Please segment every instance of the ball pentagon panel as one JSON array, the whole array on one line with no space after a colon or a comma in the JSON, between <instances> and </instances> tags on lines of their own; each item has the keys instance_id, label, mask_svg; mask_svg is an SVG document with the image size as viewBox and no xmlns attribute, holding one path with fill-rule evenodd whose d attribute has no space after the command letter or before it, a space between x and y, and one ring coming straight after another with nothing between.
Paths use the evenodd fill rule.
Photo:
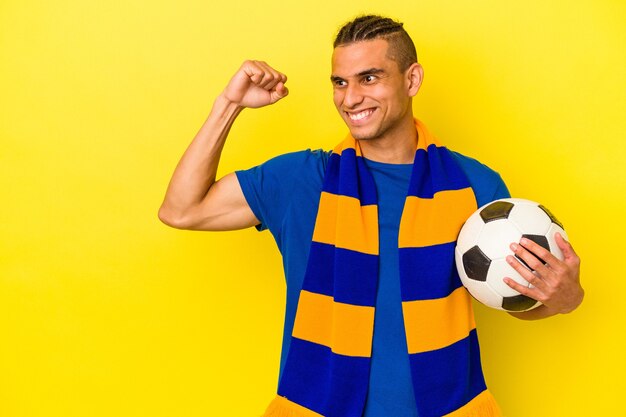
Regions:
<instances>
[{"instance_id":1,"label":"ball pentagon panel","mask_svg":"<svg viewBox=\"0 0 626 417\"><path fill-rule=\"evenodd\" d=\"M496 201L491 203L484 206L479 212L481 217L485 223L502 219L508 218L510 211L513 209L514 205L513 203L506 201Z\"/></svg>"},{"instance_id":2,"label":"ball pentagon panel","mask_svg":"<svg viewBox=\"0 0 626 417\"><path fill-rule=\"evenodd\" d=\"M520 312L529 310L539 305L540 303L533 299L521 294L515 296L509 297L504 297L502 300L502 308L507 311Z\"/></svg>"},{"instance_id":3,"label":"ball pentagon panel","mask_svg":"<svg viewBox=\"0 0 626 417\"><path fill-rule=\"evenodd\" d=\"M474 246L463 254L461 258L464 272L468 278L477 281L486 281L488 272L490 268L491 259L485 255L481 249L477 246Z\"/></svg>"}]
</instances>

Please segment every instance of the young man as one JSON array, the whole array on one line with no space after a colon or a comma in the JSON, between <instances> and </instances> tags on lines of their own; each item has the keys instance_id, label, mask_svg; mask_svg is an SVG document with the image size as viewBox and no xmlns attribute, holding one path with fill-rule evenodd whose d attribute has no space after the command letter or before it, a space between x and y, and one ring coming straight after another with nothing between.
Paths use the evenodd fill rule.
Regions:
<instances>
[{"instance_id":1,"label":"young man","mask_svg":"<svg viewBox=\"0 0 626 417\"><path fill-rule=\"evenodd\" d=\"M262 61L245 61L216 100L210 115L176 167L159 214L160 220L176 228L199 230L232 230L254 226L272 231L284 260L287 289L287 304L278 393L265 415L360 417L417 416L496 416L500 413L484 382L470 300L456 273L453 259L454 241L463 222L477 207L509 194L499 175L475 160L445 149L412 114L412 99L420 87L424 75L411 40L400 23L378 16L363 16L344 25L335 39L331 71L335 105L351 134L331 152L310 150L282 155L249 170L232 173L215 182L217 166L230 127L244 107L257 108L273 104L287 96L286 76ZM510 263L534 286L530 289L506 279L511 288L543 302L541 308L513 314L521 319L535 319L572 311L581 303L584 294L579 282L579 260L568 242L557 238L566 259L561 262L533 242L512 243L512 251L536 271L532 274L511 256Z\"/></svg>"}]
</instances>

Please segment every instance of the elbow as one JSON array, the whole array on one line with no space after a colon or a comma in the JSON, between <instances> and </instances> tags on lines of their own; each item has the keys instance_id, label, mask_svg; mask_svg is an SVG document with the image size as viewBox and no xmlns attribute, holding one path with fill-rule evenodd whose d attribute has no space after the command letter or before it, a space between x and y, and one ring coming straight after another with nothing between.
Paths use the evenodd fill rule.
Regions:
<instances>
[{"instance_id":1,"label":"elbow","mask_svg":"<svg viewBox=\"0 0 626 417\"><path fill-rule=\"evenodd\" d=\"M178 229L188 229L190 226L182 213L178 213L163 204L160 208L158 212L158 217L161 222L168 226Z\"/></svg>"}]
</instances>

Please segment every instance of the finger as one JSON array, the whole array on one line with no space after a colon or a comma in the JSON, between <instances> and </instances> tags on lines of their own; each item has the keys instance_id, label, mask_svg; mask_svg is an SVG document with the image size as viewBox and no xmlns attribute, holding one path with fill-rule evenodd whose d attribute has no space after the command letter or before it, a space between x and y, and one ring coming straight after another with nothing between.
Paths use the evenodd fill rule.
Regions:
<instances>
[{"instance_id":1,"label":"finger","mask_svg":"<svg viewBox=\"0 0 626 417\"><path fill-rule=\"evenodd\" d=\"M535 242L530 239L523 237L520 241L520 245L525 248L533 254L537 258L543 261L543 263L547 263L551 265L554 265L559 261L551 252Z\"/></svg>"},{"instance_id":2,"label":"finger","mask_svg":"<svg viewBox=\"0 0 626 417\"><path fill-rule=\"evenodd\" d=\"M558 231L555 234L555 240L564 257L564 260L574 260L579 263L579 258L572 246L568 241L564 239L562 235Z\"/></svg>"},{"instance_id":3,"label":"finger","mask_svg":"<svg viewBox=\"0 0 626 417\"><path fill-rule=\"evenodd\" d=\"M248 77L255 85L259 85L263 80L265 73L264 69L259 65L257 61L245 61L243 68L244 72Z\"/></svg>"},{"instance_id":4,"label":"finger","mask_svg":"<svg viewBox=\"0 0 626 417\"><path fill-rule=\"evenodd\" d=\"M275 78L277 78L284 83L288 80L287 79L286 75L277 70L264 61L258 61L259 65L263 67L266 71L270 72Z\"/></svg>"},{"instance_id":5,"label":"finger","mask_svg":"<svg viewBox=\"0 0 626 417\"><path fill-rule=\"evenodd\" d=\"M535 287L542 291L546 291L548 288L548 286L544 279L531 271L525 266L517 259L513 256L510 255L505 258L508 264L525 280L534 287Z\"/></svg>"},{"instance_id":6,"label":"finger","mask_svg":"<svg viewBox=\"0 0 626 417\"><path fill-rule=\"evenodd\" d=\"M502 280L509 286L516 291L537 301L541 301L544 299L543 294L537 287L530 288L520 284L511 278L506 277Z\"/></svg>"},{"instance_id":7,"label":"finger","mask_svg":"<svg viewBox=\"0 0 626 417\"><path fill-rule=\"evenodd\" d=\"M273 75L265 70L263 70L263 76L261 80L257 83L257 86L264 89L269 91L271 89L270 85L274 80L274 79Z\"/></svg>"},{"instance_id":8,"label":"finger","mask_svg":"<svg viewBox=\"0 0 626 417\"><path fill-rule=\"evenodd\" d=\"M259 86L269 91L279 82L281 78L279 73L271 67L264 61L257 61L258 66L263 69L264 73L264 77L261 83L259 83Z\"/></svg>"},{"instance_id":9,"label":"finger","mask_svg":"<svg viewBox=\"0 0 626 417\"><path fill-rule=\"evenodd\" d=\"M549 273L548 269L544 263L541 259L537 257L535 253L530 251L525 248L520 244L512 243L510 247L514 254L530 268L542 277L546 277ZM538 244L537 247L541 248Z\"/></svg>"},{"instance_id":10,"label":"finger","mask_svg":"<svg viewBox=\"0 0 626 417\"><path fill-rule=\"evenodd\" d=\"M288 89L284 84L283 82L279 82L276 87L276 91L279 95L282 98L288 95L289 94L289 90Z\"/></svg>"},{"instance_id":11,"label":"finger","mask_svg":"<svg viewBox=\"0 0 626 417\"><path fill-rule=\"evenodd\" d=\"M263 61L260 61L259 64L267 73L271 75L271 78L268 83L264 85L264 89L270 90L274 88L279 82L286 82L286 76L285 76L270 66L270 65Z\"/></svg>"},{"instance_id":12,"label":"finger","mask_svg":"<svg viewBox=\"0 0 626 417\"><path fill-rule=\"evenodd\" d=\"M245 69L246 73L249 77L253 84L261 88L265 88L265 87L273 78L272 74L264 66L261 61L247 61L248 64Z\"/></svg>"},{"instance_id":13,"label":"finger","mask_svg":"<svg viewBox=\"0 0 626 417\"><path fill-rule=\"evenodd\" d=\"M274 90L270 92L272 101L273 103L285 97L289 94L289 91L285 85L281 82L279 82Z\"/></svg>"}]
</instances>

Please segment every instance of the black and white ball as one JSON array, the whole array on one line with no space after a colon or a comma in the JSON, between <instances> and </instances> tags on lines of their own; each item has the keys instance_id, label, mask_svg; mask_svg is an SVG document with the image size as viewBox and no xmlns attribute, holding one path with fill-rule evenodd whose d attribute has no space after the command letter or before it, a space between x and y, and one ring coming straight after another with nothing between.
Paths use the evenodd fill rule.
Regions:
<instances>
[{"instance_id":1,"label":"black and white ball","mask_svg":"<svg viewBox=\"0 0 626 417\"><path fill-rule=\"evenodd\" d=\"M521 294L507 285L502 278L508 277L525 286L531 285L506 262L507 255L514 255L510 247L511 243L520 241L523 236L547 249L559 259L563 260L563 255L556 243L554 236L557 231L567 240L563 226L544 206L529 200L513 198L495 200L480 208L469 217L460 231L455 252L456 265L462 282L473 297L487 306L502 310L518 312L525 311L538 307L541 303Z\"/></svg>"}]
</instances>

